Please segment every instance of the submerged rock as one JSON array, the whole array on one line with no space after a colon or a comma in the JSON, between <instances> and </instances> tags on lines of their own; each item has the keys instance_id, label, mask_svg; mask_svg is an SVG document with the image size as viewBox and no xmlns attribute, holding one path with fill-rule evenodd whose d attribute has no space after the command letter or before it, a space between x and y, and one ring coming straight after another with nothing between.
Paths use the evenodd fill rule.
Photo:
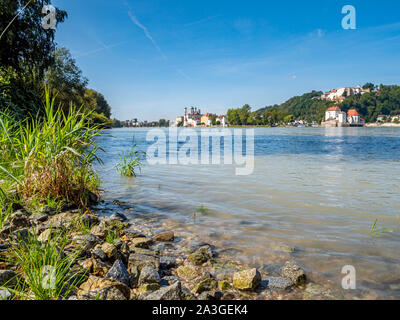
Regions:
<instances>
[{"instance_id":1,"label":"submerged rock","mask_svg":"<svg viewBox=\"0 0 400 320\"><path fill-rule=\"evenodd\" d=\"M154 238L156 241L160 241L167 242L174 241L174 232L170 231L166 231L168 232L165 232L155 235Z\"/></svg>"},{"instance_id":2,"label":"submerged rock","mask_svg":"<svg viewBox=\"0 0 400 320\"><path fill-rule=\"evenodd\" d=\"M271 289L287 289L293 286L294 284L295 283L291 280L287 278L277 277L268 277L263 280L263 284L266 288Z\"/></svg>"},{"instance_id":3,"label":"submerged rock","mask_svg":"<svg viewBox=\"0 0 400 320\"><path fill-rule=\"evenodd\" d=\"M233 277L233 286L238 289L243 290L253 290L260 284L261 280L261 276L259 272L256 268L252 268L254 269L245 270L240 272L236 272Z\"/></svg>"},{"instance_id":4,"label":"submerged rock","mask_svg":"<svg viewBox=\"0 0 400 320\"><path fill-rule=\"evenodd\" d=\"M287 261L281 271L281 275L286 278L288 278L293 281L294 285L299 285L305 282L306 280L306 276L303 270L296 264L292 262L288 261Z\"/></svg>"},{"instance_id":5,"label":"submerged rock","mask_svg":"<svg viewBox=\"0 0 400 320\"><path fill-rule=\"evenodd\" d=\"M191 262L192 264L197 265L201 265L203 264L213 257L213 253L210 247L208 246L203 246L188 256L187 260Z\"/></svg>"}]
</instances>

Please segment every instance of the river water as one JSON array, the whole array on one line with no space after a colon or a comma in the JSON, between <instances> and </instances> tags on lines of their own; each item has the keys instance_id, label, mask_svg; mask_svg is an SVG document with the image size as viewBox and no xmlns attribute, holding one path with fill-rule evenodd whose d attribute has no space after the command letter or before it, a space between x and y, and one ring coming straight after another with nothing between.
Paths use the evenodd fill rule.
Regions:
<instances>
[{"instance_id":1,"label":"river water","mask_svg":"<svg viewBox=\"0 0 400 320\"><path fill-rule=\"evenodd\" d=\"M131 218L142 217L165 223L179 234L195 237L229 250L234 258L261 268L284 262L293 259L305 269L310 280L340 291L344 298L400 298L400 130L396 128L255 128L255 148L254 171L251 175L235 176L235 165L174 165L168 164L150 165L145 162L140 174L135 178L121 177L115 169L121 152L129 150L133 137L140 142L139 148L146 151L151 143L145 141L149 129L133 129L115 129L104 132L109 136L100 137L98 143L106 151L99 154L104 163L96 167L102 182L105 199L125 201L132 208L123 212ZM344 265L355 266L357 290L343 290L341 284L343 276L341 272ZM377 218L376 228L387 228L385 232L377 234L370 231Z\"/></svg>"}]
</instances>

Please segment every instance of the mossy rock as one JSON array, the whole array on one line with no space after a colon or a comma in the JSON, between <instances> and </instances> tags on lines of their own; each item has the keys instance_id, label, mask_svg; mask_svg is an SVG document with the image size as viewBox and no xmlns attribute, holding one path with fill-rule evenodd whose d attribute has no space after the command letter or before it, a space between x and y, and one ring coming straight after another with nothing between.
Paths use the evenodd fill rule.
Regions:
<instances>
[{"instance_id":1,"label":"mossy rock","mask_svg":"<svg viewBox=\"0 0 400 320\"><path fill-rule=\"evenodd\" d=\"M200 294L203 292L207 291L211 291L218 288L218 283L215 279L209 278L207 279L206 279L197 284L193 290L191 291L194 293Z\"/></svg>"},{"instance_id":2,"label":"mossy rock","mask_svg":"<svg viewBox=\"0 0 400 320\"><path fill-rule=\"evenodd\" d=\"M208 246L203 246L188 256L187 260L193 264L198 266L203 264L212 258L213 254L210 247Z\"/></svg>"},{"instance_id":3,"label":"mossy rock","mask_svg":"<svg viewBox=\"0 0 400 320\"><path fill-rule=\"evenodd\" d=\"M218 289L222 291L223 291L227 290L232 289L232 285L228 282L223 280L224 281L218 281Z\"/></svg>"},{"instance_id":4,"label":"mossy rock","mask_svg":"<svg viewBox=\"0 0 400 320\"><path fill-rule=\"evenodd\" d=\"M235 273L233 279L233 286L238 289L243 290L253 290L260 284L261 280L261 276L258 270L254 268Z\"/></svg>"},{"instance_id":5,"label":"mossy rock","mask_svg":"<svg viewBox=\"0 0 400 320\"><path fill-rule=\"evenodd\" d=\"M179 277L185 279L185 280L190 279L196 278L199 274L198 270L197 270L194 268L189 266L185 266L183 265L179 267L178 267L176 271Z\"/></svg>"},{"instance_id":6,"label":"mossy rock","mask_svg":"<svg viewBox=\"0 0 400 320\"><path fill-rule=\"evenodd\" d=\"M149 292L153 292L159 289L160 289L160 284L156 283L147 283L142 285L141 285L138 290L139 294L147 293Z\"/></svg>"}]
</instances>

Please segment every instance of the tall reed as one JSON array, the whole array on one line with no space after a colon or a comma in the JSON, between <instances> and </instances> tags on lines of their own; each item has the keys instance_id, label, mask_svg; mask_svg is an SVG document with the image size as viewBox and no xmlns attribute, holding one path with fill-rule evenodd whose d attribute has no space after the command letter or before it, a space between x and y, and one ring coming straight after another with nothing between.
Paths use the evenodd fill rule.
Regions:
<instances>
[{"instance_id":1,"label":"tall reed","mask_svg":"<svg viewBox=\"0 0 400 320\"><path fill-rule=\"evenodd\" d=\"M55 110L54 105L55 98L51 98L47 88L45 94L45 113L43 118L34 117L23 122L19 122L13 119L8 112L0 112L0 187L2 187L1 180L6 181L15 188L19 197L23 199L44 201L50 198L61 200L71 201L81 206L87 206L90 191L97 190L99 181L96 173L92 166L93 162L100 161L96 154L99 149L95 142L95 137L101 134L101 128L89 121L90 114L86 114L75 108L71 107L67 115L61 109Z\"/></svg>"}]
</instances>

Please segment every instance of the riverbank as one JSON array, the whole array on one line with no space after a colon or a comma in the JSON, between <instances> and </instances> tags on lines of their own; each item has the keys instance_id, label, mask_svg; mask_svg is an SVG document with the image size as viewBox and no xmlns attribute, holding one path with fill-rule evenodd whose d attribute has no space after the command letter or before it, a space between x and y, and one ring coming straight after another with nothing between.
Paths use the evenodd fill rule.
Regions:
<instances>
[{"instance_id":1,"label":"riverbank","mask_svg":"<svg viewBox=\"0 0 400 320\"><path fill-rule=\"evenodd\" d=\"M99 217L95 212L88 210L84 212L71 204L59 209L46 206L38 212L28 212L22 207L17 207L7 224L0 231L0 296L5 299L130 300L231 300L254 299L306 299L317 298L333 299L337 298L327 290L315 284L309 283L303 270L293 261L287 261L283 266L277 266L267 274L216 254L216 248L209 244L196 241L187 241L171 230L156 233L142 225L129 222L123 214L115 213L107 217ZM36 270L27 270L35 265L35 259L42 260L40 255L25 257L36 250L47 253L48 260L43 261Z\"/></svg>"}]
</instances>

